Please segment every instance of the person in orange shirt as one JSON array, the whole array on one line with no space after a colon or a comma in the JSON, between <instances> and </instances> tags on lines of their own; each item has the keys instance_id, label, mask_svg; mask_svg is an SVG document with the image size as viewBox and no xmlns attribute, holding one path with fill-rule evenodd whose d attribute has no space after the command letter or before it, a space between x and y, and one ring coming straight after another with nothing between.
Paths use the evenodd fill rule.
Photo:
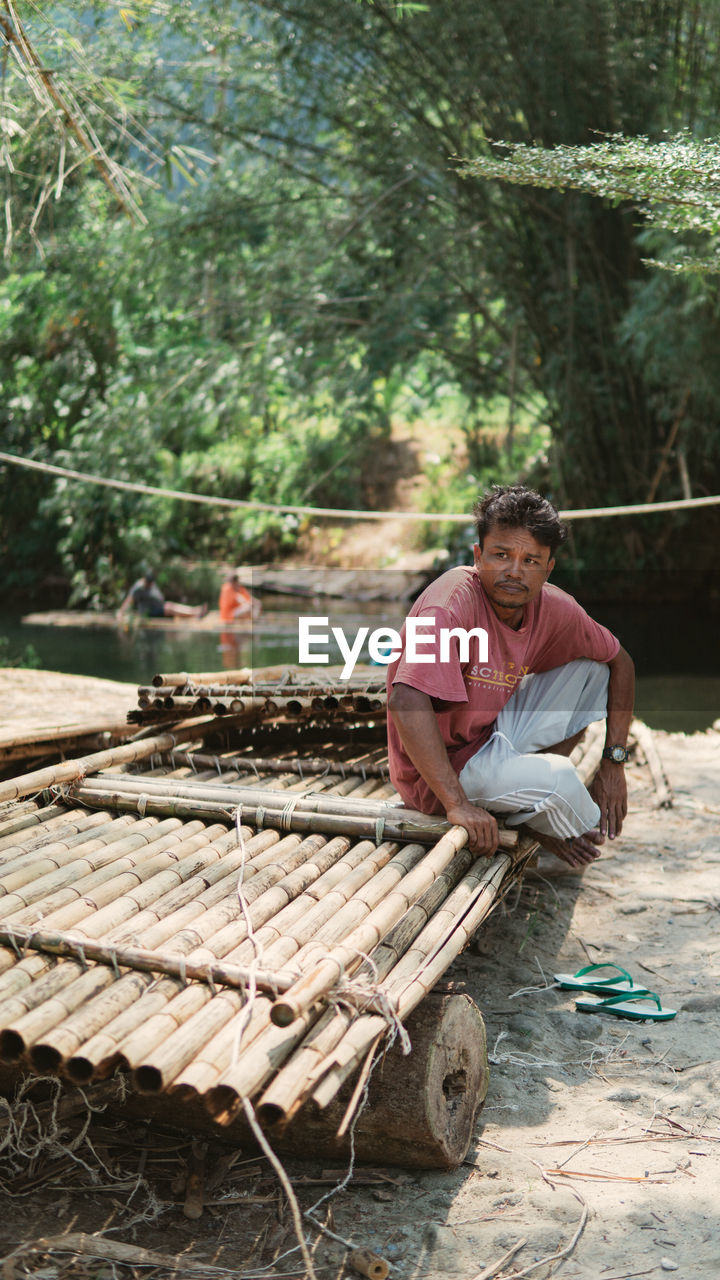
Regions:
<instances>
[{"instance_id":1,"label":"person in orange shirt","mask_svg":"<svg viewBox=\"0 0 720 1280\"><path fill-rule=\"evenodd\" d=\"M261 611L261 605L242 584L238 575L235 571L222 585L219 600L219 612L221 622L228 623L247 618L257 618Z\"/></svg>"}]
</instances>

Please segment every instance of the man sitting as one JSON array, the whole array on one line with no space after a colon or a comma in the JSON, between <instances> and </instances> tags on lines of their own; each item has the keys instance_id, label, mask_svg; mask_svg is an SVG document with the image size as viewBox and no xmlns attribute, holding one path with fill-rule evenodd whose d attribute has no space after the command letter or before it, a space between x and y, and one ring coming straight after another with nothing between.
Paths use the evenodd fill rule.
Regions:
<instances>
[{"instance_id":1,"label":"man sitting","mask_svg":"<svg viewBox=\"0 0 720 1280\"><path fill-rule=\"evenodd\" d=\"M222 585L219 598L219 613L221 622L232 622L246 618L257 618L261 612L262 608L259 600L256 600L242 583L238 573L234 571Z\"/></svg>"},{"instance_id":2,"label":"man sitting","mask_svg":"<svg viewBox=\"0 0 720 1280\"><path fill-rule=\"evenodd\" d=\"M172 617L189 618L203 618L208 612L206 604L195 607L165 600L152 570L147 570L132 586L115 615L121 621L132 606L141 617L152 618Z\"/></svg>"},{"instance_id":3,"label":"man sitting","mask_svg":"<svg viewBox=\"0 0 720 1280\"><path fill-rule=\"evenodd\" d=\"M634 664L617 639L604 627L592 620L573 597L547 582L554 565L554 552L568 534L553 506L538 493L523 486L497 486L474 507L478 541L474 547L474 566L451 569L428 587L416 601L409 616L428 620L420 660L409 660L403 628L404 652L388 667L388 742L391 780L406 804L427 813L444 812L450 822L467 828L469 849L489 856L498 846L496 813L504 814L507 825L525 824L536 832L542 845L573 867L582 867L597 858L606 834L612 839L619 835L628 806L624 766L634 693ZM606 745L599 770L588 792L568 757L588 724L607 717ZM487 660L483 659L477 637L471 640L469 654L461 654L458 636L450 638L447 655L439 649L442 629L487 632Z\"/></svg>"}]
</instances>

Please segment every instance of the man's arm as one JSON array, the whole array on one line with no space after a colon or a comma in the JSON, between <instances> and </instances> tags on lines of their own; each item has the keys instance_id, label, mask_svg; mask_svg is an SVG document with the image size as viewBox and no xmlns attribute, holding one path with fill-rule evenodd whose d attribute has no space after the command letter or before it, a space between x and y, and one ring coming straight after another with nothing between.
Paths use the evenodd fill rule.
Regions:
<instances>
[{"instance_id":1,"label":"man's arm","mask_svg":"<svg viewBox=\"0 0 720 1280\"><path fill-rule=\"evenodd\" d=\"M629 654L621 646L616 657L609 662L609 674L606 740L606 746L620 745L626 746L633 715L635 674L634 664ZM607 834L611 840L620 834L627 811L627 789L624 765L603 759L590 789L591 794L601 810L599 828L602 834Z\"/></svg>"},{"instance_id":2,"label":"man's arm","mask_svg":"<svg viewBox=\"0 0 720 1280\"><path fill-rule=\"evenodd\" d=\"M119 621L124 617L134 600L134 587L131 587L127 595L119 607L116 612L116 617Z\"/></svg>"},{"instance_id":3,"label":"man's arm","mask_svg":"<svg viewBox=\"0 0 720 1280\"><path fill-rule=\"evenodd\" d=\"M408 757L443 806L449 823L464 827L468 833L468 846L471 851L481 854L492 854L498 846L498 829L494 816L469 801L450 762L429 695L411 686L400 683L394 685L389 698L388 707Z\"/></svg>"}]
</instances>

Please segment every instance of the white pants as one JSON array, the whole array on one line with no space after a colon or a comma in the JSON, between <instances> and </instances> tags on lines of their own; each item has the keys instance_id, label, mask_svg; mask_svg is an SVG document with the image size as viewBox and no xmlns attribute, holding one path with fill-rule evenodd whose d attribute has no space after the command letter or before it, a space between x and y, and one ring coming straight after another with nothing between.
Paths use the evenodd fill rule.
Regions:
<instances>
[{"instance_id":1,"label":"white pants","mask_svg":"<svg viewBox=\"0 0 720 1280\"><path fill-rule=\"evenodd\" d=\"M596 828L601 814L568 757L549 753L537 754L547 747L560 743L606 715L609 666L584 659L545 672L528 674L498 716L491 738L468 760L458 777L468 799L494 812L504 814L509 827L524 823L538 832L568 838Z\"/></svg>"}]
</instances>

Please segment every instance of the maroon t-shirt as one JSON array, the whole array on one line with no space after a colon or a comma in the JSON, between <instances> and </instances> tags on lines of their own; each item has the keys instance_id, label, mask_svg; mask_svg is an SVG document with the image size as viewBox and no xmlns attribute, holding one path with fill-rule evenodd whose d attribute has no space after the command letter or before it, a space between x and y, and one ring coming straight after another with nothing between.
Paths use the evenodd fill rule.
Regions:
<instances>
[{"instance_id":1,"label":"maroon t-shirt","mask_svg":"<svg viewBox=\"0 0 720 1280\"><path fill-rule=\"evenodd\" d=\"M388 693L395 682L409 685L432 696L439 726L454 770L459 774L469 758L488 740L498 714L526 673L546 671L581 658L607 663L615 657L620 647L612 633L589 617L573 597L547 582L538 596L525 607L522 626L515 631L497 617L473 567L458 567L443 574L420 595L407 616L427 619L415 649L426 661L409 661L406 652L406 623L402 630L403 654L388 667L387 683ZM405 752L392 717L388 714L388 748L391 780L406 804L430 815L444 810ZM483 659L481 644L475 636L470 639L469 661L461 661L457 637L446 642L449 652L446 661L441 658L441 631L456 628L487 631L487 658Z\"/></svg>"}]
</instances>

